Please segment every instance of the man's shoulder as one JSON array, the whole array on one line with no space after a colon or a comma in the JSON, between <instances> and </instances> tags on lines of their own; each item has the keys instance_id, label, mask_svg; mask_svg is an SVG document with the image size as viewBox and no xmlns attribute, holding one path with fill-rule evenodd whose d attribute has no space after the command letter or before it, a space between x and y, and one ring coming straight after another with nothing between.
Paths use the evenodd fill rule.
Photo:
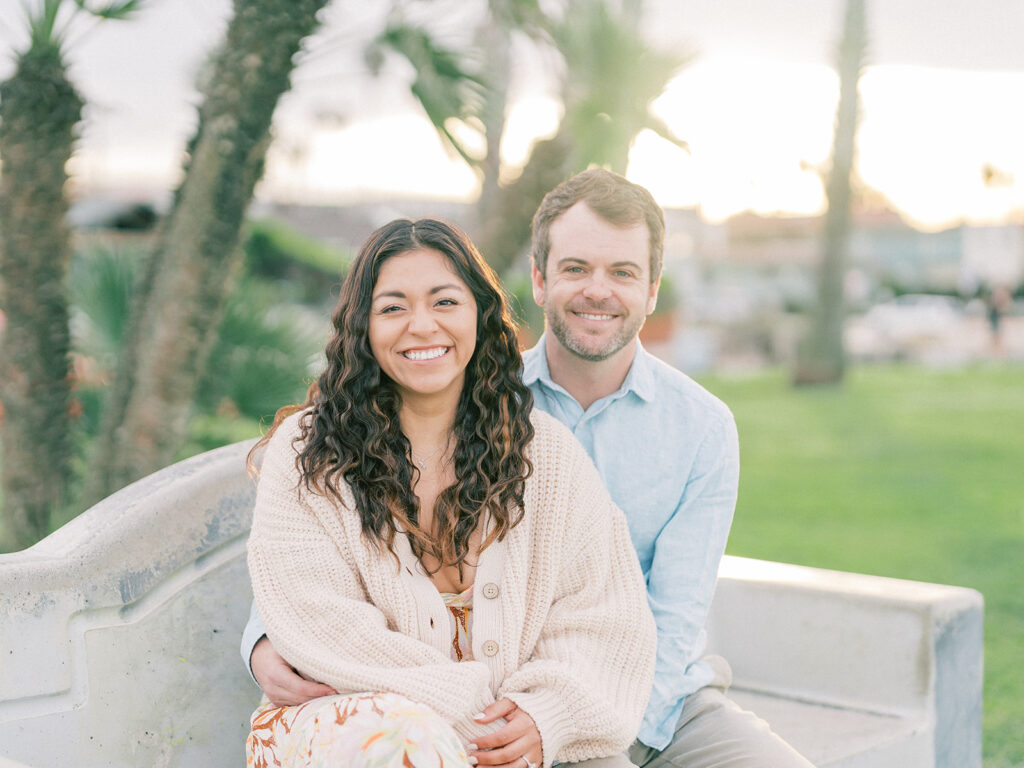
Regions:
<instances>
[{"instance_id":1,"label":"man's shoulder","mask_svg":"<svg viewBox=\"0 0 1024 768\"><path fill-rule=\"evenodd\" d=\"M692 418L697 416L713 421L733 423L733 416L731 410L723 401L689 376L678 369L645 350L643 354L652 379L654 392L651 402L656 409L674 412L683 412Z\"/></svg>"},{"instance_id":2,"label":"man's shoulder","mask_svg":"<svg viewBox=\"0 0 1024 768\"><path fill-rule=\"evenodd\" d=\"M534 430L534 441L539 445L560 445L568 442L572 444L578 442L570 429L558 419L541 408L535 406L530 413L530 420Z\"/></svg>"}]
</instances>

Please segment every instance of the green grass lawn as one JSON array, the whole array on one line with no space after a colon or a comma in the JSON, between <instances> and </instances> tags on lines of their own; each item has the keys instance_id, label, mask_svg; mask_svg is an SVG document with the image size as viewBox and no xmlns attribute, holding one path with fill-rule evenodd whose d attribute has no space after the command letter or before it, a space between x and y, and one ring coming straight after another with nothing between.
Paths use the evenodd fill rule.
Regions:
<instances>
[{"instance_id":1,"label":"green grass lawn","mask_svg":"<svg viewBox=\"0 0 1024 768\"><path fill-rule=\"evenodd\" d=\"M976 588L985 598L985 664L984 747L986 768L1024 767L1024 460L1024 368L1011 366L935 372L912 367L885 366L855 368L841 388L793 390L781 372L738 379L716 377L703 382L732 407L738 421L742 460L740 495L728 550L729 554Z\"/></svg>"}]
</instances>

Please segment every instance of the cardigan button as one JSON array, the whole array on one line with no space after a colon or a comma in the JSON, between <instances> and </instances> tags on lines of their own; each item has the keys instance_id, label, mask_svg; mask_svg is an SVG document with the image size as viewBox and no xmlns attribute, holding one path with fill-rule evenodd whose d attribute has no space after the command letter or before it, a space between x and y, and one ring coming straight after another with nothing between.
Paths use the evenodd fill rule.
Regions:
<instances>
[{"instance_id":1,"label":"cardigan button","mask_svg":"<svg viewBox=\"0 0 1024 768\"><path fill-rule=\"evenodd\" d=\"M495 656L498 653L499 649L498 643L492 640L488 640L483 643L482 648L483 651L486 656L491 657Z\"/></svg>"},{"instance_id":2,"label":"cardigan button","mask_svg":"<svg viewBox=\"0 0 1024 768\"><path fill-rule=\"evenodd\" d=\"M486 583L483 588L482 593L485 598L492 599L498 597L499 593L499 588L497 584L493 583Z\"/></svg>"}]
</instances>

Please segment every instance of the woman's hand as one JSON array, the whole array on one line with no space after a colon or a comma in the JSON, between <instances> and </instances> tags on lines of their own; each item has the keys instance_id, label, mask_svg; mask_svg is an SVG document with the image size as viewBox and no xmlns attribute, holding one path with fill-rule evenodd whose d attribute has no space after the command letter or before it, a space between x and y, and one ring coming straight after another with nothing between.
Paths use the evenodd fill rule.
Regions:
<instances>
[{"instance_id":1,"label":"woman's hand","mask_svg":"<svg viewBox=\"0 0 1024 768\"><path fill-rule=\"evenodd\" d=\"M506 725L497 731L478 738L475 744L470 744L470 763L479 765L496 766L500 768L539 768L542 761L542 747L540 734L531 716L516 706L514 702L506 698L502 698L486 708L481 715L474 718L479 723L486 724L503 717L506 721Z\"/></svg>"},{"instance_id":2,"label":"woman's hand","mask_svg":"<svg viewBox=\"0 0 1024 768\"><path fill-rule=\"evenodd\" d=\"M337 694L332 688L324 684L303 679L276 651L265 635L255 644L250 657L250 665L254 676L259 686L275 706L292 706L302 704L314 698Z\"/></svg>"}]
</instances>

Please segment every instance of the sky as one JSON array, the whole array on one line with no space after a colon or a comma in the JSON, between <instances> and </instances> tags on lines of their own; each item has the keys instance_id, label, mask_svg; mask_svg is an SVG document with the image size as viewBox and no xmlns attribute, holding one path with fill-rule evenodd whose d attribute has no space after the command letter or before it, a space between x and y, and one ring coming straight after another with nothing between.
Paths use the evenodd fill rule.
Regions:
<instances>
[{"instance_id":1,"label":"sky","mask_svg":"<svg viewBox=\"0 0 1024 768\"><path fill-rule=\"evenodd\" d=\"M843 8L843 0L646 0L645 27L653 44L695 54L652 107L691 146L689 154L648 133L636 137L627 176L649 187L663 206L697 206L706 218L717 221L745 209L765 214L810 215L824 209L821 175L827 167L839 81L833 67ZM861 178L916 225L929 230L966 222L1024 221L1024 29L1024 2L1013 0L868 0L869 48L860 87L862 107L857 170ZM390 2L334 0L325 11L323 28L311 41L275 116L275 141L258 195L265 199L333 203L392 193L471 199L477 191L476 177L464 164L448 155L407 91L410 72L396 60L374 79L360 58L363 44L382 23ZM177 182L183 147L195 124L195 77L207 53L223 33L231 7L227 0L149 0L131 22L79 23L72 29L68 49L72 78L88 102L72 171L78 191L104 189L123 195L166 194ZM502 152L508 163L522 163L534 138L552 133L560 119L552 61L523 43L512 76L514 100ZM0 79L12 72L13 48L24 42L20 0L0 0ZM438 18L441 33L456 36L466 25L464 14Z\"/></svg>"}]
</instances>

